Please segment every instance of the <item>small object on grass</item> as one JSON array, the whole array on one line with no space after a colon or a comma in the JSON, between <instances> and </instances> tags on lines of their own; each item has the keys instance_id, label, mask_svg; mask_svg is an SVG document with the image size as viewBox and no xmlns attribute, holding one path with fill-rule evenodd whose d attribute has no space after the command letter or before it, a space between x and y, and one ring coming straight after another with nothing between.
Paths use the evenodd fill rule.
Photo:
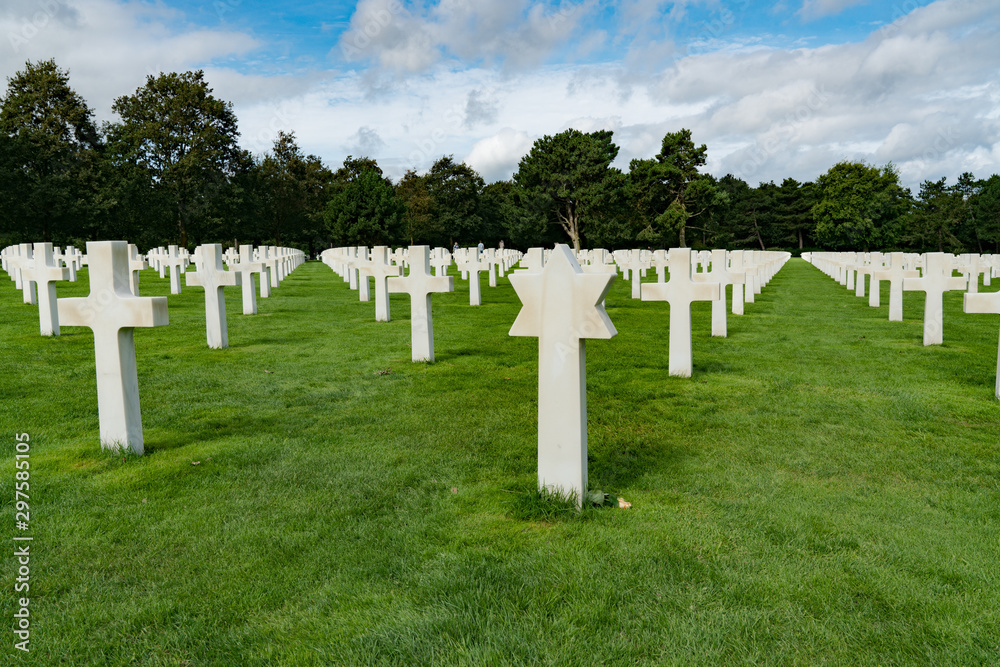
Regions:
<instances>
[{"instance_id":1,"label":"small object on grass","mask_svg":"<svg viewBox=\"0 0 1000 667\"><path fill-rule=\"evenodd\" d=\"M618 498L618 505L620 509L627 509L631 507L631 503L624 500L626 499L623 498Z\"/></svg>"},{"instance_id":2,"label":"small object on grass","mask_svg":"<svg viewBox=\"0 0 1000 667\"><path fill-rule=\"evenodd\" d=\"M142 500L142 504L143 502L144 504L148 502L146 498L143 498Z\"/></svg>"},{"instance_id":3,"label":"small object on grass","mask_svg":"<svg viewBox=\"0 0 1000 667\"><path fill-rule=\"evenodd\" d=\"M202 462L198 461L192 461L191 464L192 466L196 466L200 464Z\"/></svg>"},{"instance_id":4,"label":"small object on grass","mask_svg":"<svg viewBox=\"0 0 1000 667\"><path fill-rule=\"evenodd\" d=\"M450 490L452 494L457 494L457 487L452 487Z\"/></svg>"},{"instance_id":5,"label":"small object on grass","mask_svg":"<svg viewBox=\"0 0 1000 667\"><path fill-rule=\"evenodd\" d=\"M264 369L266 370L263 371L268 374L273 374L273 371Z\"/></svg>"},{"instance_id":6,"label":"small object on grass","mask_svg":"<svg viewBox=\"0 0 1000 667\"><path fill-rule=\"evenodd\" d=\"M392 370L390 369L383 369L385 370L380 370L375 372L374 375L379 376L384 376L392 374Z\"/></svg>"}]
</instances>

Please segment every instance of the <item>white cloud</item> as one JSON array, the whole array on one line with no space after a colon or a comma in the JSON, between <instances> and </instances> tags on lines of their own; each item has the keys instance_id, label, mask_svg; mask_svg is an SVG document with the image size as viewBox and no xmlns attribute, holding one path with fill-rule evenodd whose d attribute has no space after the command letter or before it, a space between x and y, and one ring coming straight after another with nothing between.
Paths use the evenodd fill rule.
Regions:
<instances>
[{"instance_id":1,"label":"white cloud","mask_svg":"<svg viewBox=\"0 0 1000 667\"><path fill-rule=\"evenodd\" d=\"M331 53L348 61L373 63L383 70L399 73L425 72L450 59L473 63L500 64L512 69L522 69L543 63L556 48L570 41L584 19L596 6L595 0L588 0L582 3L538 3L525 0L444 0L427 7L417 4L408 10L399 0L360 0L347 30Z\"/></svg>"},{"instance_id":2,"label":"white cloud","mask_svg":"<svg viewBox=\"0 0 1000 667\"><path fill-rule=\"evenodd\" d=\"M582 130L613 129L620 151L616 166L627 170L631 158L654 156L665 133L689 127L697 144L709 144L708 170L720 177L729 171L750 181L811 180L843 158L896 163L908 185L970 170L982 177L1000 171L1000 49L1000 6L990 0L940 0L896 18L863 41L806 48L783 48L734 42L680 58L668 38L646 34L615 36L626 53L617 62L537 65L558 50L568 51L587 40L578 33L597 4L445 0L401 6L388 0L360 0L341 47L364 34L356 61L378 63L378 67L270 77L220 65L233 57L244 64L262 44L245 33L191 27L181 14L164 6L106 0L65 0L41 20L37 32L15 50L0 48L0 67L13 74L26 60L53 57L71 72L71 84L107 119L113 97L133 92L150 72L203 68L218 97L234 102L244 145L258 154L270 149L278 130L294 131L301 147L336 168L348 153L370 152L393 179L410 169L427 170L442 154L463 157L489 180L508 177L534 139L572 126ZM655 0L622 1L619 8L637 22L690 7L692 3L669 4ZM0 10L0 36L23 28L42 4L20 0ZM671 63L653 72L651 62Z\"/></svg>"},{"instance_id":3,"label":"white cloud","mask_svg":"<svg viewBox=\"0 0 1000 667\"><path fill-rule=\"evenodd\" d=\"M516 170L521 158L530 151L534 140L526 133L505 126L499 133L476 142L469 153L463 161L478 171L487 183L496 181L509 179Z\"/></svg>"},{"instance_id":4,"label":"white cloud","mask_svg":"<svg viewBox=\"0 0 1000 667\"><path fill-rule=\"evenodd\" d=\"M70 71L70 83L95 109L99 119L110 119L113 98L132 93L143 84L148 74L191 69L217 58L247 54L259 46L255 39L243 33L195 28L179 24L181 17L176 11L157 4L108 0L51 0L40 2L19 0L0 11L0 70L11 74L23 68L26 61L37 61L54 57L59 66Z\"/></svg>"}]
</instances>

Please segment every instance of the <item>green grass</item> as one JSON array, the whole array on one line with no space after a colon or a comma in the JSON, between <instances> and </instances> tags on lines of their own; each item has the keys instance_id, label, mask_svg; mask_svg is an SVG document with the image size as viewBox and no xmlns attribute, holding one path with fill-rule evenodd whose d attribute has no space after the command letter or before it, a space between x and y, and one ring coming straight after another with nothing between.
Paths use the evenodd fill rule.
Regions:
<instances>
[{"instance_id":1,"label":"green grass","mask_svg":"<svg viewBox=\"0 0 1000 667\"><path fill-rule=\"evenodd\" d=\"M4 661L35 665L604 664L996 664L1000 659L1000 405L994 398L998 317L961 314L961 293L946 294L944 346L922 347L922 293L906 293L903 322L887 322L887 288L877 310L801 260L791 260L740 317L730 315L728 339L711 339L709 304L694 306L694 375L689 380L667 376L667 304L632 301L628 283L617 282L606 302L619 336L588 342L589 486L629 500L633 508L590 507L579 514L536 492L537 339L507 336L520 305L508 282L483 290L483 307L468 307L468 284L456 279L457 293L433 296L436 364L410 363L408 301L404 294L392 296L392 323L374 322L374 309L320 262L300 266L251 317L241 315L238 291L228 290L229 350L209 350L205 340L202 289L169 297L170 326L135 331L146 456L107 455L99 448L92 337L87 329L65 327L60 338L40 338L36 313L7 280L0 284L0 423L3 442L0 484L7 524L13 531L14 432L31 435L31 655L3 646ZM12 623L15 568L9 543L0 563L0 616ZM142 295L167 295L169 284L148 270L142 274ZM77 284L59 284L60 297L87 293L86 271Z\"/></svg>"}]
</instances>

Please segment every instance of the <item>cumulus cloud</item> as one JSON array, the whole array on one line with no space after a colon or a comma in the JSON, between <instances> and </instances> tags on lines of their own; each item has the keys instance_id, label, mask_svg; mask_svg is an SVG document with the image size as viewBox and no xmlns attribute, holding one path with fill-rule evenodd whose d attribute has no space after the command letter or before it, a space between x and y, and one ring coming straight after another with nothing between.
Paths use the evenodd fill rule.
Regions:
<instances>
[{"instance_id":1,"label":"cumulus cloud","mask_svg":"<svg viewBox=\"0 0 1000 667\"><path fill-rule=\"evenodd\" d=\"M466 62L481 62L520 69L544 62L554 50L572 39L583 20L596 6L595 0L573 3L530 2L526 0L482 0L475 2L460 0L443 0L428 6L415 5L409 10L398 0L360 0L347 28L331 55L352 62L370 62L383 69L400 73L424 72L444 61L455 59Z\"/></svg>"},{"instance_id":2,"label":"cumulus cloud","mask_svg":"<svg viewBox=\"0 0 1000 667\"><path fill-rule=\"evenodd\" d=\"M462 156L488 180L508 178L535 138L571 127L585 131L612 129L620 151L615 165L626 170L631 158L654 156L665 133L687 128L709 148L707 170L720 177L729 172L751 181L812 180L842 158L898 165L905 183L915 189L921 180L972 171L981 177L1000 171L1000 50L1000 5L990 0L940 0L912 10L910 0L893 9L893 21L874 27L867 39L804 48L753 41L737 34L724 43L737 19L722 17L726 5L713 0L670 3L657 0L616 0L615 55L576 65L565 55L586 42L602 43L606 36L592 28L597 2L431 0L403 5L389 0L360 0L333 56L356 64L347 70L264 76L258 68L225 66L230 62L246 64L264 44L246 33L192 26L181 13L164 5L103 0L62 0L48 11L44 0L8 0L0 11L0 36L9 36L0 49L0 66L12 74L26 61L52 57L71 72L71 83L97 110L99 118L109 118L112 99L139 88L147 73L203 68L217 96L234 102L245 147L259 153L269 150L278 130L295 131L301 147L336 167L348 153L371 155L393 179L412 169L424 171L443 155ZM662 21L677 20L698 5L699 15L729 21L695 50L672 44ZM847 8L850 2L787 3L832 13Z\"/></svg>"},{"instance_id":3,"label":"cumulus cloud","mask_svg":"<svg viewBox=\"0 0 1000 667\"><path fill-rule=\"evenodd\" d=\"M4 4L4 10L0 11L0 35L6 36L0 50L0 71L12 73L23 68L25 62L55 58L59 66L70 71L70 83L94 108L99 119L109 119L114 98L132 93L144 83L147 75L196 68L217 58L248 54L259 46L252 36L238 32L192 27L184 23L180 13L161 4L122 3L111 0L19 0Z\"/></svg>"},{"instance_id":4,"label":"cumulus cloud","mask_svg":"<svg viewBox=\"0 0 1000 667\"><path fill-rule=\"evenodd\" d=\"M491 182L509 179L517 169L518 164L523 156L529 152L534 140L525 132L506 127L496 134L476 142L464 160L464 162L478 171L483 177L486 182Z\"/></svg>"}]
</instances>

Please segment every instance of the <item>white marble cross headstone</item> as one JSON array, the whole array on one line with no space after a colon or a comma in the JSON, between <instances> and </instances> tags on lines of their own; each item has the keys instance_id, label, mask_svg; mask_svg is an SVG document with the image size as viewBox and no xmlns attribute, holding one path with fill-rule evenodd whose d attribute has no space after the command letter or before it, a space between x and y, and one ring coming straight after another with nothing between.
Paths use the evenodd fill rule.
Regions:
<instances>
[{"instance_id":1,"label":"white marble cross headstone","mask_svg":"<svg viewBox=\"0 0 1000 667\"><path fill-rule=\"evenodd\" d=\"M488 264L483 259L480 255L477 247L467 248L467 258L466 269L468 273L470 300L470 306L481 306L481 289L479 273L487 269Z\"/></svg>"},{"instance_id":2,"label":"white marble cross headstone","mask_svg":"<svg viewBox=\"0 0 1000 667\"><path fill-rule=\"evenodd\" d=\"M873 273L873 280L888 281L890 286L888 317L889 321L903 321L903 280L916 278L920 275L916 269L910 270L904 268L904 254L900 252L892 252L889 256L889 266Z\"/></svg>"},{"instance_id":3,"label":"white marble cross headstone","mask_svg":"<svg viewBox=\"0 0 1000 667\"><path fill-rule=\"evenodd\" d=\"M497 287L497 266L499 262L496 253L495 249L487 248L482 253L483 258L488 268L488 285L491 287Z\"/></svg>"},{"instance_id":4,"label":"white marble cross headstone","mask_svg":"<svg viewBox=\"0 0 1000 667\"><path fill-rule=\"evenodd\" d=\"M233 263L231 268L241 275L243 315L257 315L256 287L254 273L263 273L265 269L262 263L253 261L253 245L240 245L238 253L238 261Z\"/></svg>"},{"instance_id":5,"label":"white marble cross headstone","mask_svg":"<svg viewBox=\"0 0 1000 667\"><path fill-rule=\"evenodd\" d=\"M69 246L65 248L63 255L66 266L69 272L69 281L76 282L77 276L77 263L81 254L74 246Z\"/></svg>"},{"instance_id":6,"label":"white marble cross headstone","mask_svg":"<svg viewBox=\"0 0 1000 667\"><path fill-rule=\"evenodd\" d=\"M883 270L883 256L881 252L873 251L869 255L869 263L866 271L869 276L869 307L880 307L880 281L876 275Z\"/></svg>"},{"instance_id":7,"label":"white marble cross headstone","mask_svg":"<svg viewBox=\"0 0 1000 667\"><path fill-rule=\"evenodd\" d=\"M390 321L390 307L387 281L389 277L400 276L401 268L390 263L388 247L384 246L375 246L372 250L371 260L360 270L362 280L367 280L367 276L373 276L375 283L375 295L376 321Z\"/></svg>"},{"instance_id":8,"label":"white marble cross headstone","mask_svg":"<svg viewBox=\"0 0 1000 667\"><path fill-rule=\"evenodd\" d=\"M728 285L743 285L745 281L745 273L729 270L727 260L727 251L723 249L716 249L711 251L711 268L709 272L695 274L694 280L698 282L719 284L720 289L719 298L712 302L712 336L727 337L727 313L726 294Z\"/></svg>"},{"instance_id":9,"label":"white marble cross headstone","mask_svg":"<svg viewBox=\"0 0 1000 667\"><path fill-rule=\"evenodd\" d=\"M169 269L170 275L170 288L171 294L181 294L181 283L180 276L185 270L189 263L189 259L181 253L176 245L169 245L167 254L163 259L163 265Z\"/></svg>"},{"instance_id":10,"label":"white marble cross headstone","mask_svg":"<svg viewBox=\"0 0 1000 667\"><path fill-rule=\"evenodd\" d=\"M903 289L909 291L924 291L926 295L925 300L923 342L925 346L943 343L943 293L946 291L966 289L967 282L965 277L953 277L952 255L944 253L927 253L924 276L920 278L904 278Z\"/></svg>"},{"instance_id":11,"label":"white marble cross headstone","mask_svg":"<svg viewBox=\"0 0 1000 667\"><path fill-rule=\"evenodd\" d=\"M433 325L430 294L436 292L454 292L454 278L449 276L431 276L429 246L410 246L408 260L410 270L406 277L388 277L388 292L393 293L406 293L410 295L411 311L411 335L412 361L434 361Z\"/></svg>"},{"instance_id":12,"label":"white marble cross headstone","mask_svg":"<svg viewBox=\"0 0 1000 667\"><path fill-rule=\"evenodd\" d=\"M60 331L55 281L67 281L70 275L67 268L59 266L59 262L53 257L53 247L51 243L35 243L33 250L33 261L22 269L22 280L30 280L36 285L39 314L40 333L44 336L60 335Z\"/></svg>"},{"instance_id":13,"label":"white marble cross headstone","mask_svg":"<svg viewBox=\"0 0 1000 667\"><path fill-rule=\"evenodd\" d=\"M522 269L531 272L542 272L545 261L544 249L539 247L530 248L525 255L521 258Z\"/></svg>"},{"instance_id":14,"label":"white marble cross headstone","mask_svg":"<svg viewBox=\"0 0 1000 667\"><path fill-rule=\"evenodd\" d=\"M130 290L128 276L129 269L127 243L123 241L87 242L87 251L91 289L88 297L58 299L59 318L63 326L84 326L93 329L95 349L101 447L117 451L128 446L137 454L143 454L143 441L134 340L134 328L168 325L167 297L136 297Z\"/></svg>"},{"instance_id":15,"label":"white marble cross headstone","mask_svg":"<svg viewBox=\"0 0 1000 667\"><path fill-rule=\"evenodd\" d=\"M648 283L641 297L643 301L667 301L670 305L668 369L671 376L691 377L693 368L691 317L691 302L696 301L712 301L719 298L720 290L718 283L697 283L692 280L691 271L691 250L687 248L671 248L669 254L670 280L665 283Z\"/></svg>"},{"instance_id":16,"label":"white marble cross headstone","mask_svg":"<svg viewBox=\"0 0 1000 667\"><path fill-rule=\"evenodd\" d=\"M262 264L263 268L261 272L260 285L259 290L261 298L269 298L271 294L272 276L272 272L271 265L268 259L269 254L267 246L261 246L256 250L255 255L256 261Z\"/></svg>"},{"instance_id":17,"label":"white marble cross headstone","mask_svg":"<svg viewBox=\"0 0 1000 667\"><path fill-rule=\"evenodd\" d=\"M241 286L241 274L225 270L223 266L221 244L206 244L199 247L198 259L195 273L185 273L187 286L199 286L205 289L206 330L208 346L213 349L222 349L228 347L228 335L224 291L225 286Z\"/></svg>"},{"instance_id":18,"label":"white marble cross headstone","mask_svg":"<svg viewBox=\"0 0 1000 667\"><path fill-rule=\"evenodd\" d=\"M24 304L37 305L36 283L29 277L33 259L32 243L23 243L18 246L20 251L16 263L17 271L15 275L15 284L22 289L22 296Z\"/></svg>"},{"instance_id":19,"label":"white marble cross headstone","mask_svg":"<svg viewBox=\"0 0 1000 667\"><path fill-rule=\"evenodd\" d=\"M730 271L734 273L743 275L744 280L737 283L733 283L732 292L732 301L731 312L735 315L743 315L745 311L744 287L746 279L746 275L744 267L744 250L734 250L729 253L729 261Z\"/></svg>"},{"instance_id":20,"label":"white marble cross headstone","mask_svg":"<svg viewBox=\"0 0 1000 667\"><path fill-rule=\"evenodd\" d=\"M452 262L451 254L444 248L439 247L434 249L434 255L431 261L431 265L433 266L435 275L443 277L448 275L448 269Z\"/></svg>"},{"instance_id":21,"label":"white marble cross headstone","mask_svg":"<svg viewBox=\"0 0 1000 667\"><path fill-rule=\"evenodd\" d=\"M139 296L139 281L138 272L148 268L148 264L147 260L140 257L137 246L133 244L129 244L129 267L130 289L134 295Z\"/></svg>"},{"instance_id":22,"label":"white marble cross headstone","mask_svg":"<svg viewBox=\"0 0 1000 667\"><path fill-rule=\"evenodd\" d=\"M367 246L360 246L355 249L355 257L352 266L357 271L357 275L356 279L357 283L356 288L359 293L359 301L363 302L367 302L371 301L369 276L365 271L369 263Z\"/></svg>"},{"instance_id":23,"label":"white marble cross headstone","mask_svg":"<svg viewBox=\"0 0 1000 667\"><path fill-rule=\"evenodd\" d=\"M620 264L623 269L628 271L631 284L631 295L633 299L641 299L642 287L641 278L642 272L650 266L649 262L645 261L640 250L637 249L629 251L625 251L622 256L622 261Z\"/></svg>"},{"instance_id":24,"label":"white marble cross headstone","mask_svg":"<svg viewBox=\"0 0 1000 667\"><path fill-rule=\"evenodd\" d=\"M539 338L538 445L538 487L575 497L578 506L582 504L587 492L586 363L585 338L612 338L617 332L601 304L615 278L615 274L601 273L584 274L567 244L559 244L540 272L524 271L510 273L510 281L523 305L510 331L510 336L533 336Z\"/></svg>"}]
</instances>

